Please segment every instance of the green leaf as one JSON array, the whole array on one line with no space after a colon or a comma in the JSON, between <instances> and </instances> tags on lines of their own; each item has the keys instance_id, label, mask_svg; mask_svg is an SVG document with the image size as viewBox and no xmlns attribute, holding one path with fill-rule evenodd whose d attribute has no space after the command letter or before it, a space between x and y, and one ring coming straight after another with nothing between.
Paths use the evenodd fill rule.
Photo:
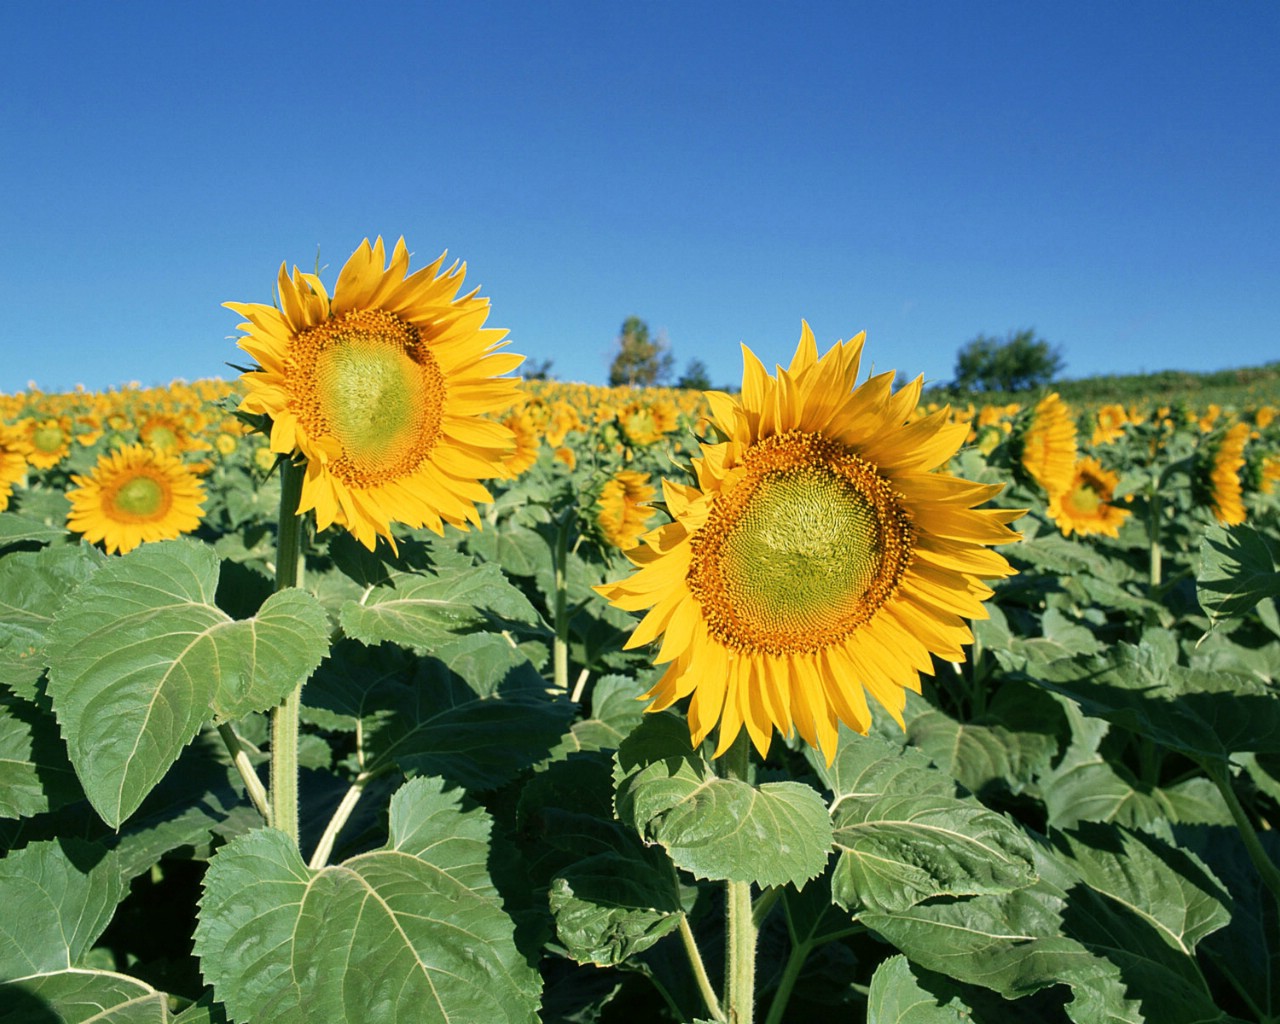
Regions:
<instances>
[{"instance_id":1,"label":"green leaf","mask_svg":"<svg viewBox=\"0 0 1280 1024\"><path fill-rule=\"evenodd\" d=\"M1185 667L1172 663L1177 651L1149 634L1138 646L1120 643L1097 657L1040 666L1035 671L1037 681L1079 702L1083 710L1197 759L1227 761L1234 752L1280 752L1280 694L1257 678L1242 674Z\"/></svg>"},{"instance_id":2,"label":"green leaf","mask_svg":"<svg viewBox=\"0 0 1280 1024\"><path fill-rule=\"evenodd\" d=\"M339 619L347 635L371 645L388 640L418 651L431 652L436 645L483 628L503 628L510 625L542 628L542 619L525 596L506 579L498 565L488 564L462 570L442 568L440 572L389 573L387 585L369 587L363 600L345 603Z\"/></svg>"},{"instance_id":3,"label":"green leaf","mask_svg":"<svg viewBox=\"0 0 1280 1024\"><path fill-rule=\"evenodd\" d=\"M485 811L463 808L461 793L443 793L439 780L414 779L401 788L391 806L391 839L387 847L320 870L309 870L288 837L272 829L260 829L235 839L215 855L206 874L195 946L203 972L233 1021L308 1024L317 1020L366 1024L456 1024L460 1021L536 1022L540 980L514 945L514 927L481 868L488 845L474 841L490 827Z\"/></svg>"},{"instance_id":4,"label":"green leaf","mask_svg":"<svg viewBox=\"0 0 1280 1024\"><path fill-rule=\"evenodd\" d=\"M1199 858L1150 834L1108 825L1089 824L1062 834L1073 871L1081 880L1150 927L1152 936L1188 958L1192 956L1200 940L1230 922L1229 896Z\"/></svg>"},{"instance_id":5,"label":"green leaf","mask_svg":"<svg viewBox=\"0 0 1280 1024\"><path fill-rule=\"evenodd\" d=\"M867 1024L964 1024L973 1020L971 1010L962 999L959 987L943 979L940 985L935 980L931 988L925 988L906 956L896 955L882 962L873 974L867 998Z\"/></svg>"},{"instance_id":6,"label":"green leaf","mask_svg":"<svg viewBox=\"0 0 1280 1024\"><path fill-rule=\"evenodd\" d=\"M1040 780L1049 823L1059 829L1070 828L1083 821L1113 822L1121 825L1141 827L1164 821L1172 823L1200 823L1230 826L1234 823L1220 793L1210 780L1198 775L1163 788L1141 783L1124 765L1112 763L1099 753L1086 758L1063 763Z\"/></svg>"},{"instance_id":7,"label":"green leaf","mask_svg":"<svg viewBox=\"0 0 1280 1024\"><path fill-rule=\"evenodd\" d=\"M46 634L56 613L71 592L94 573L105 562L105 556L89 545L61 545L37 551L11 553L0 560L0 681L24 699L36 701L37 683L46 666L45 647Z\"/></svg>"},{"instance_id":8,"label":"green leaf","mask_svg":"<svg viewBox=\"0 0 1280 1024\"><path fill-rule=\"evenodd\" d=\"M168 997L139 979L108 971L78 968L34 976L0 986L0 1024L145 1024L169 1024Z\"/></svg>"},{"instance_id":9,"label":"green leaf","mask_svg":"<svg viewBox=\"0 0 1280 1024\"><path fill-rule=\"evenodd\" d=\"M986 713L962 724L935 707L911 719L908 724L909 743L920 748L939 766L971 792L982 796L987 790L1006 788L1014 794L1020 793L1048 768L1067 732L1065 712L1055 698L1036 686L1012 678L1001 684Z\"/></svg>"},{"instance_id":10,"label":"green leaf","mask_svg":"<svg viewBox=\"0 0 1280 1024\"><path fill-rule=\"evenodd\" d=\"M832 877L833 898L854 913L864 908L893 913L933 897L1009 892L1034 882L1033 853L1023 833L1010 821L971 798L955 796L955 782L914 748L900 749L881 738L844 733L835 759L829 768L811 756L811 761L835 796L830 808L838 857Z\"/></svg>"},{"instance_id":11,"label":"green leaf","mask_svg":"<svg viewBox=\"0 0 1280 1024\"><path fill-rule=\"evenodd\" d=\"M350 714L362 720L368 770L392 763L407 773L442 775L473 789L493 789L544 758L562 737L574 709L567 700L548 695L545 681L525 656L504 635L479 633L453 639L430 658L415 657L388 644L372 649L349 643L340 644L303 696L309 702L315 700L334 711Z\"/></svg>"},{"instance_id":12,"label":"green leaf","mask_svg":"<svg viewBox=\"0 0 1280 1024\"><path fill-rule=\"evenodd\" d=\"M681 909L676 875L666 855L636 846L625 850L607 852L578 861L553 880L548 896L558 938L575 961L603 966L617 965L648 948L679 925Z\"/></svg>"},{"instance_id":13,"label":"green leaf","mask_svg":"<svg viewBox=\"0 0 1280 1024\"><path fill-rule=\"evenodd\" d=\"M1062 874L1052 880L1065 897L1061 917L1065 933L1118 967L1129 998L1139 999L1142 1013L1151 1021L1192 1024L1222 1019L1200 970L1193 949L1204 936L1221 928L1230 917L1223 902L1227 897L1220 884L1195 857L1146 833L1127 831L1111 825L1090 824L1063 838Z\"/></svg>"},{"instance_id":14,"label":"green leaf","mask_svg":"<svg viewBox=\"0 0 1280 1024\"><path fill-rule=\"evenodd\" d=\"M542 565L550 560L549 542L535 530L510 522L505 522L497 526L467 533L466 549L488 562L499 564L506 573L519 576L534 576Z\"/></svg>"},{"instance_id":15,"label":"green leaf","mask_svg":"<svg viewBox=\"0 0 1280 1024\"><path fill-rule=\"evenodd\" d=\"M1214 625L1225 619L1246 615L1264 601L1273 602L1280 597L1280 552L1275 541L1246 523L1227 529L1215 524L1206 528L1200 546L1200 568L1197 577L1197 598Z\"/></svg>"},{"instance_id":16,"label":"green leaf","mask_svg":"<svg viewBox=\"0 0 1280 1024\"><path fill-rule=\"evenodd\" d=\"M605 675L595 680L590 691L590 716L574 722L562 741L552 752L552 757L562 757L572 752L590 750L616 750L624 738L631 733L643 718L645 704L639 698L645 689L635 678L618 675Z\"/></svg>"},{"instance_id":17,"label":"green leaf","mask_svg":"<svg viewBox=\"0 0 1280 1024\"><path fill-rule=\"evenodd\" d=\"M619 748L615 765L616 807L619 818L635 829L646 842L655 842L665 847L674 863L699 878L753 882L763 887L792 883L798 886L823 872L831 847L831 825L821 796L809 786L793 782L773 782L757 786L716 776L713 766L691 748L686 722L674 715L649 715Z\"/></svg>"},{"instance_id":18,"label":"green leaf","mask_svg":"<svg viewBox=\"0 0 1280 1024\"><path fill-rule=\"evenodd\" d=\"M116 827L136 809L211 714L226 720L275 705L318 665L328 646L328 621L318 603L302 590L289 590L271 596L252 620L233 621L214 604L219 559L209 547L186 539L145 545L103 567L64 603L49 634L49 691L73 763L89 800L105 821Z\"/></svg>"},{"instance_id":19,"label":"green leaf","mask_svg":"<svg viewBox=\"0 0 1280 1024\"><path fill-rule=\"evenodd\" d=\"M54 809L81 798L82 793L58 732L55 719L43 693L38 693L39 703L32 703L0 691L0 818L26 817Z\"/></svg>"},{"instance_id":20,"label":"green leaf","mask_svg":"<svg viewBox=\"0 0 1280 1024\"><path fill-rule=\"evenodd\" d=\"M0 918L0 978L19 979L77 967L79 960L106 928L125 891L115 856L96 844L66 839L33 843L0 859L0 905L5 909Z\"/></svg>"},{"instance_id":21,"label":"green leaf","mask_svg":"<svg viewBox=\"0 0 1280 1024\"><path fill-rule=\"evenodd\" d=\"M918 904L894 913L870 912L861 915L861 920L916 964L964 982L985 986L1012 1000L1057 984L1066 984L1093 1005L1112 1003L1111 1015L1127 1020L1142 1020L1124 1005L1120 969L1063 932L1061 916L1066 902L1045 887L1038 885L1012 892L951 901ZM1096 1022L1107 1018L1101 1015L1083 1019Z\"/></svg>"},{"instance_id":22,"label":"green leaf","mask_svg":"<svg viewBox=\"0 0 1280 1024\"><path fill-rule=\"evenodd\" d=\"M65 528L47 524L40 520L11 511L0 512L0 549L7 548L21 543L30 542L49 544L65 538L67 534Z\"/></svg>"}]
</instances>

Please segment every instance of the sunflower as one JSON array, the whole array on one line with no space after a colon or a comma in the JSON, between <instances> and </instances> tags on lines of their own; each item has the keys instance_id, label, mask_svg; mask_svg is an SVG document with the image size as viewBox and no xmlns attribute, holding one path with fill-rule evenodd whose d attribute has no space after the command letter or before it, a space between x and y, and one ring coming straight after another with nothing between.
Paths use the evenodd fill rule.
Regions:
<instances>
[{"instance_id":1,"label":"sunflower","mask_svg":"<svg viewBox=\"0 0 1280 1024\"><path fill-rule=\"evenodd\" d=\"M520 476L536 462L541 442L541 437L527 410L521 409L510 414L502 420L502 424L511 431L514 441L514 446L506 455L502 463L502 475L514 478Z\"/></svg>"},{"instance_id":2,"label":"sunflower","mask_svg":"<svg viewBox=\"0 0 1280 1024\"><path fill-rule=\"evenodd\" d=\"M1051 393L1036 404L1022 439L1022 465L1050 499L1066 490L1071 484L1074 477L1077 452L1076 430L1070 409L1057 393Z\"/></svg>"},{"instance_id":3,"label":"sunflower","mask_svg":"<svg viewBox=\"0 0 1280 1024\"><path fill-rule=\"evenodd\" d=\"M1244 449L1250 435L1250 425L1242 420L1229 428L1210 456L1208 472L1209 484L1209 502L1216 520L1224 527L1244 523L1246 517L1243 503L1239 471L1245 464Z\"/></svg>"},{"instance_id":4,"label":"sunflower","mask_svg":"<svg viewBox=\"0 0 1280 1024\"><path fill-rule=\"evenodd\" d=\"M745 727L756 749L767 754L775 726L785 736L796 730L831 761L837 750L837 721L865 734L871 722L867 692L901 724L906 690L920 691L920 673L932 673L932 655L960 663L972 635L964 619L987 617L981 602L993 592L985 582L1015 572L990 546L1019 539L1007 525L1023 511L974 508L1001 490L937 472L963 443L969 425L952 421L948 408L908 423L923 388L920 377L893 393L893 372L873 376L855 389L863 336L834 345L821 359L806 323L794 359L773 377L745 345L742 394L707 393L720 443L702 443L695 487L663 480L665 503L673 521L650 532L629 556L639 568L630 578L597 587L616 607L648 611L626 644L631 649L663 638L655 660L669 668L647 695L655 712L687 696L691 738L697 746L719 722L718 758Z\"/></svg>"},{"instance_id":5,"label":"sunflower","mask_svg":"<svg viewBox=\"0 0 1280 1024\"><path fill-rule=\"evenodd\" d=\"M649 505L656 496L656 490L649 482L648 474L632 470L620 470L603 485L598 500L597 523L606 541L624 552L637 546L655 512Z\"/></svg>"},{"instance_id":6,"label":"sunflower","mask_svg":"<svg viewBox=\"0 0 1280 1024\"><path fill-rule=\"evenodd\" d=\"M1263 494L1270 495L1275 492L1277 483L1280 483L1280 455L1268 455L1263 458L1260 469L1259 488Z\"/></svg>"},{"instance_id":7,"label":"sunflower","mask_svg":"<svg viewBox=\"0 0 1280 1024\"><path fill-rule=\"evenodd\" d=\"M331 298L317 275L281 268L278 277L279 307L249 303L225 304L247 318L239 343L259 364L240 378L247 392L239 409L270 417L270 448L306 461L299 515L314 508L321 530L336 522L372 550L379 534L395 546L389 523L396 521L443 534L443 524L480 524L475 503L493 500L479 479L500 475L502 460L513 447L512 431L484 415L507 409L518 396L518 380L500 376L516 368L523 357L498 352L506 331L483 327L490 305L474 291L458 297L466 266L457 264L442 271L444 257L408 275L410 256L402 238L397 242L388 264L381 237L372 246L366 239L342 268Z\"/></svg>"},{"instance_id":8,"label":"sunflower","mask_svg":"<svg viewBox=\"0 0 1280 1024\"><path fill-rule=\"evenodd\" d=\"M31 465L41 469L50 469L57 466L70 452L73 439L73 433L70 420L66 416L41 419L29 418L25 424L25 436L30 447L28 459Z\"/></svg>"},{"instance_id":9,"label":"sunflower","mask_svg":"<svg viewBox=\"0 0 1280 1024\"><path fill-rule=\"evenodd\" d=\"M1067 489L1050 500L1047 513L1058 525L1064 536L1069 536L1074 532L1080 535L1098 534L1116 538L1120 526L1131 513L1110 503L1119 480L1118 474L1104 469L1096 459L1085 456L1076 463L1074 479Z\"/></svg>"},{"instance_id":10,"label":"sunflower","mask_svg":"<svg viewBox=\"0 0 1280 1024\"><path fill-rule=\"evenodd\" d=\"M127 553L145 541L172 539L198 528L205 494L199 479L175 456L136 443L102 455L89 476L72 475L72 481L77 485L66 493L72 507L67 517L68 528L92 542L103 542L107 552Z\"/></svg>"},{"instance_id":11,"label":"sunflower","mask_svg":"<svg viewBox=\"0 0 1280 1024\"><path fill-rule=\"evenodd\" d=\"M1095 427L1090 440L1091 444L1095 446L1112 443L1124 435L1124 425L1129 421L1123 406L1118 403L1105 404L1097 410Z\"/></svg>"},{"instance_id":12,"label":"sunflower","mask_svg":"<svg viewBox=\"0 0 1280 1024\"><path fill-rule=\"evenodd\" d=\"M31 449L25 431L18 427L0 423L0 511L7 510L14 486L24 484L27 475L28 459Z\"/></svg>"}]
</instances>

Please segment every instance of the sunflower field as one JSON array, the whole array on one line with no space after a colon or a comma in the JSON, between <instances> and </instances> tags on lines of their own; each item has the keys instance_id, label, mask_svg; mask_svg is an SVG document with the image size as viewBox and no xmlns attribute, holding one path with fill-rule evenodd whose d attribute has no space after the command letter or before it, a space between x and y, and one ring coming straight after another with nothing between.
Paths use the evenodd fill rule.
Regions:
<instances>
[{"instance_id":1,"label":"sunflower field","mask_svg":"<svg viewBox=\"0 0 1280 1024\"><path fill-rule=\"evenodd\" d=\"M1070 404L1055 392L997 405L935 405L917 381L863 369L863 338L821 346L804 324L798 346L745 356L737 394L524 382L487 305L443 259L410 273L407 249L378 241L358 248L333 284L281 267L273 304L233 302L249 364L237 381L0 396L0 1023L194 1024L862 1021L901 1024L1280 1022L1280 417L1270 400L1241 405Z\"/></svg>"}]
</instances>

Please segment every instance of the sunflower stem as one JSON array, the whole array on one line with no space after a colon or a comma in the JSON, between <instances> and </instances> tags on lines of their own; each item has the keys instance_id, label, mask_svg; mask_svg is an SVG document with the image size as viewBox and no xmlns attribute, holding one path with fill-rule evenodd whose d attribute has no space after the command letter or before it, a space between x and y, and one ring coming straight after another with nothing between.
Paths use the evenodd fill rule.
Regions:
<instances>
[{"instance_id":1,"label":"sunflower stem","mask_svg":"<svg viewBox=\"0 0 1280 1024\"><path fill-rule=\"evenodd\" d=\"M1158 477L1153 476L1147 488L1147 503L1149 546L1149 573L1150 587L1152 591L1158 589L1162 581L1162 551L1160 543L1160 527L1161 507L1159 499L1159 488Z\"/></svg>"},{"instance_id":2,"label":"sunflower stem","mask_svg":"<svg viewBox=\"0 0 1280 1024\"><path fill-rule=\"evenodd\" d=\"M316 870L326 867L338 834L345 825L359 800L363 794L367 783L372 776L368 773L361 773L353 782L331 818L308 863L309 868Z\"/></svg>"},{"instance_id":3,"label":"sunflower stem","mask_svg":"<svg viewBox=\"0 0 1280 1024\"><path fill-rule=\"evenodd\" d=\"M222 723L217 726L218 731L244 784L248 797L267 825L271 825L271 811L266 788L259 778L238 735L231 723Z\"/></svg>"},{"instance_id":4,"label":"sunflower stem","mask_svg":"<svg viewBox=\"0 0 1280 1024\"><path fill-rule=\"evenodd\" d=\"M752 909L751 882L726 881L727 936L726 965L726 984L727 1018L730 1024L752 1024L754 1011L755 965L757 931ZM750 764L748 735L743 729L724 756L725 776L730 779L749 782Z\"/></svg>"},{"instance_id":5,"label":"sunflower stem","mask_svg":"<svg viewBox=\"0 0 1280 1024\"><path fill-rule=\"evenodd\" d=\"M569 628L567 608L567 565L570 524L574 508L571 504L560 517L557 527L556 541L553 551L554 586L553 613L555 635L553 643L554 686L557 691L568 692L569 687L568 640Z\"/></svg>"},{"instance_id":6,"label":"sunflower stem","mask_svg":"<svg viewBox=\"0 0 1280 1024\"><path fill-rule=\"evenodd\" d=\"M1280 869L1266 852L1248 815L1235 792L1227 763L1220 761L1206 760L1201 763L1206 773L1221 793L1233 818L1249 856L1280 911Z\"/></svg>"},{"instance_id":7,"label":"sunflower stem","mask_svg":"<svg viewBox=\"0 0 1280 1024\"><path fill-rule=\"evenodd\" d=\"M712 986L686 914L680 913L679 930L682 942L693 971L696 984L712 1019L719 1021L724 1019L723 1012L718 998Z\"/></svg>"},{"instance_id":8,"label":"sunflower stem","mask_svg":"<svg viewBox=\"0 0 1280 1024\"><path fill-rule=\"evenodd\" d=\"M298 820L298 744L302 686L306 680L300 680L280 705L273 709L271 716L271 747L270 780L271 825L290 836L296 847L299 835ZM277 592L300 585L302 576L302 518L298 512L306 466L284 458L281 462L281 496L278 528L275 588Z\"/></svg>"}]
</instances>

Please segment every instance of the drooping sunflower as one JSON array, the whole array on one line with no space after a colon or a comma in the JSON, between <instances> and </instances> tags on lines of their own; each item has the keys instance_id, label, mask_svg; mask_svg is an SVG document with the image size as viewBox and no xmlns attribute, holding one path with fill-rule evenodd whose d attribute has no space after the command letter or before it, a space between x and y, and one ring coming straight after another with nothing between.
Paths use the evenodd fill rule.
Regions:
<instances>
[{"instance_id":1,"label":"drooping sunflower","mask_svg":"<svg viewBox=\"0 0 1280 1024\"><path fill-rule=\"evenodd\" d=\"M0 422L0 512L8 508L14 485L21 485L26 479L28 467L28 458L31 448L24 431L18 427Z\"/></svg>"},{"instance_id":2,"label":"drooping sunflower","mask_svg":"<svg viewBox=\"0 0 1280 1024\"><path fill-rule=\"evenodd\" d=\"M74 487L66 493L72 507L66 520L69 528L91 542L102 542L107 552L127 553L144 542L171 539L196 529L200 523L205 492L197 476L175 455L137 444L102 454L89 476L73 475Z\"/></svg>"},{"instance_id":3,"label":"drooping sunflower","mask_svg":"<svg viewBox=\"0 0 1280 1024\"><path fill-rule=\"evenodd\" d=\"M636 547L655 513L649 504L656 496L656 490L649 482L648 474L632 470L620 470L603 485L598 500L597 524L606 541L624 552Z\"/></svg>"},{"instance_id":4,"label":"drooping sunflower","mask_svg":"<svg viewBox=\"0 0 1280 1024\"><path fill-rule=\"evenodd\" d=\"M1058 525L1064 536L1069 536L1074 532L1080 535L1103 535L1116 538L1120 527L1131 512L1111 504L1115 488L1119 482L1118 474L1103 468L1097 460L1091 457L1084 457L1077 462L1073 481L1065 491L1049 500L1048 514Z\"/></svg>"},{"instance_id":5,"label":"drooping sunflower","mask_svg":"<svg viewBox=\"0 0 1280 1024\"><path fill-rule=\"evenodd\" d=\"M785 736L795 730L830 760L836 753L838 721L864 734L871 724L868 693L901 723L906 690L920 691L920 673L932 673L931 654L959 663L972 636L965 619L987 617L982 602L993 593L986 582L1015 572L990 546L1019 539L1008 526L1023 510L975 509L1002 489L937 472L963 443L969 425L952 421L947 408L909 423L923 386L920 377L893 393L893 372L878 374L855 388L864 336L836 344L821 359L807 323L790 366L772 376L745 345L742 395L706 394L722 443L704 443L695 461L696 487L663 480L664 498L673 521L650 532L628 556L640 568L628 578L596 588L618 608L647 611L627 643L631 649L662 638L655 660L669 668L647 695L655 712L691 695L687 716L695 746L719 723L716 757L724 753L744 726L760 753L767 753L775 726Z\"/></svg>"},{"instance_id":6,"label":"drooping sunflower","mask_svg":"<svg viewBox=\"0 0 1280 1024\"><path fill-rule=\"evenodd\" d=\"M1024 468L1051 499L1066 490L1071 484L1074 477L1077 454L1076 427L1069 407L1057 393L1051 393L1036 404L1023 436L1021 461Z\"/></svg>"},{"instance_id":7,"label":"drooping sunflower","mask_svg":"<svg viewBox=\"0 0 1280 1024\"><path fill-rule=\"evenodd\" d=\"M239 344L259 365L239 379L246 392L240 410L271 417L270 449L306 460L299 514L315 509L319 529L338 523L371 550L382 535L395 547L389 524L394 521L442 532L444 522L463 528L480 522L475 503L493 500L479 480L500 475L502 460L514 446L511 430L485 416L507 410L517 398L519 381L503 375L520 364L522 356L500 352L506 331L483 327L490 305L474 291L458 297L466 265L442 269L444 256L409 275L410 254L401 238L387 263L382 238L371 245L366 238L340 271L332 299L317 275L279 269L279 307L250 303L225 304L247 318Z\"/></svg>"},{"instance_id":8,"label":"drooping sunflower","mask_svg":"<svg viewBox=\"0 0 1280 1024\"><path fill-rule=\"evenodd\" d=\"M1210 456L1208 468L1208 496L1211 509L1217 521L1225 527L1245 523L1246 515L1242 497L1240 471L1245 464L1244 450L1251 432L1249 423L1241 421L1234 424L1227 430Z\"/></svg>"}]
</instances>

